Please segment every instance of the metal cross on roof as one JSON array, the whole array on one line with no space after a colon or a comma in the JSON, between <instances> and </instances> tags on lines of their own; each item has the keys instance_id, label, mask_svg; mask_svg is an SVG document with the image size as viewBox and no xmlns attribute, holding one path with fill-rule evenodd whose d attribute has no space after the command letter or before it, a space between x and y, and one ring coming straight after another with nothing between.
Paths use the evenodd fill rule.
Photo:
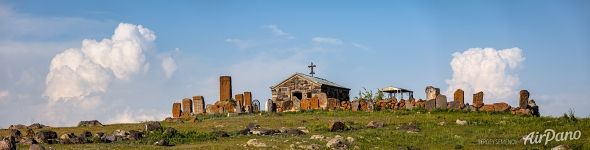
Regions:
<instances>
[{"instance_id":1,"label":"metal cross on roof","mask_svg":"<svg viewBox=\"0 0 590 150\"><path fill-rule=\"evenodd\" d=\"M312 64L307 67L311 68L311 72L309 74L313 77L315 73L313 69L313 68L317 66L313 64L313 62L310 63Z\"/></svg>"}]
</instances>

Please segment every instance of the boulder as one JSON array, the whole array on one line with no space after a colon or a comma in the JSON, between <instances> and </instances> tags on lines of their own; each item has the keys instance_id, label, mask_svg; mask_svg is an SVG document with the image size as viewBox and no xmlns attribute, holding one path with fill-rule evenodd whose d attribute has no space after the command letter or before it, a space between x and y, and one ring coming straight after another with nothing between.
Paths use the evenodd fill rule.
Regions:
<instances>
[{"instance_id":1,"label":"boulder","mask_svg":"<svg viewBox=\"0 0 590 150\"><path fill-rule=\"evenodd\" d=\"M408 133L416 133L420 131L420 130L419 126L415 123L413 122L411 122L407 124L403 124L396 128L398 130L404 131Z\"/></svg>"},{"instance_id":2,"label":"boulder","mask_svg":"<svg viewBox=\"0 0 590 150\"><path fill-rule=\"evenodd\" d=\"M38 129L46 127L48 127L39 123L34 123L32 124L27 128L36 129Z\"/></svg>"},{"instance_id":3,"label":"boulder","mask_svg":"<svg viewBox=\"0 0 590 150\"><path fill-rule=\"evenodd\" d=\"M528 104L530 108L531 112L533 116L540 117L539 107L540 106L536 105L535 101L531 99L531 100L528 101Z\"/></svg>"},{"instance_id":4,"label":"boulder","mask_svg":"<svg viewBox=\"0 0 590 150\"><path fill-rule=\"evenodd\" d=\"M348 149L348 143L345 139L338 135L335 136L335 137L329 140L328 141L326 145L327 148L334 149Z\"/></svg>"},{"instance_id":5,"label":"boulder","mask_svg":"<svg viewBox=\"0 0 590 150\"><path fill-rule=\"evenodd\" d=\"M463 120L461 120L457 119L456 122L457 125L462 125L460 126L465 125L467 124L467 121Z\"/></svg>"},{"instance_id":6,"label":"boulder","mask_svg":"<svg viewBox=\"0 0 590 150\"><path fill-rule=\"evenodd\" d=\"M276 133L278 132L272 129L260 128L256 128L254 129L250 129L250 132L255 135L271 135L275 133Z\"/></svg>"},{"instance_id":7,"label":"boulder","mask_svg":"<svg viewBox=\"0 0 590 150\"><path fill-rule=\"evenodd\" d=\"M118 129L114 131L113 132L112 136L119 137L128 137L126 136L130 134L126 131L121 129Z\"/></svg>"},{"instance_id":8,"label":"boulder","mask_svg":"<svg viewBox=\"0 0 590 150\"><path fill-rule=\"evenodd\" d=\"M152 145L159 146L173 146L171 145L170 145L169 141L166 139L162 139L160 140L159 140L153 143L155 144Z\"/></svg>"},{"instance_id":9,"label":"boulder","mask_svg":"<svg viewBox=\"0 0 590 150\"><path fill-rule=\"evenodd\" d=\"M35 137L34 137L36 141L43 143L53 144L58 137L57 133L53 131L47 130L41 130L43 131L38 131L35 135Z\"/></svg>"},{"instance_id":10,"label":"boulder","mask_svg":"<svg viewBox=\"0 0 590 150\"><path fill-rule=\"evenodd\" d=\"M139 140L143 138L143 132L132 130L130 130L129 132L129 136L128 134L127 137L129 140Z\"/></svg>"},{"instance_id":11,"label":"boulder","mask_svg":"<svg viewBox=\"0 0 590 150\"><path fill-rule=\"evenodd\" d=\"M175 128L169 127L168 127L164 130L163 134L166 135L171 135L169 136L177 134L178 132Z\"/></svg>"},{"instance_id":12,"label":"boulder","mask_svg":"<svg viewBox=\"0 0 590 150\"><path fill-rule=\"evenodd\" d=\"M17 130L29 128L25 125L19 124L16 125L10 125L8 129L17 129Z\"/></svg>"},{"instance_id":13,"label":"boulder","mask_svg":"<svg viewBox=\"0 0 590 150\"><path fill-rule=\"evenodd\" d=\"M32 144L29 148L29 150L45 150L45 147L41 145L37 144Z\"/></svg>"},{"instance_id":14,"label":"boulder","mask_svg":"<svg viewBox=\"0 0 590 150\"><path fill-rule=\"evenodd\" d=\"M494 105L494 111L499 112L506 112L510 111L511 106L506 103L502 102L500 103L496 103L492 104Z\"/></svg>"},{"instance_id":15,"label":"boulder","mask_svg":"<svg viewBox=\"0 0 590 150\"><path fill-rule=\"evenodd\" d=\"M10 138L8 138L0 140L0 150L16 150L17 148L15 141L13 141L14 138L12 137Z\"/></svg>"},{"instance_id":16,"label":"boulder","mask_svg":"<svg viewBox=\"0 0 590 150\"><path fill-rule=\"evenodd\" d=\"M15 138L16 139L20 139L22 135L20 131L21 130L14 129L10 129L10 136Z\"/></svg>"},{"instance_id":17,"label":"boulder","mask_svg":"<svg viewBox=\"0 0 590 150\"><path fill-rule=\"evenodd\" d=\"M331 121L328 128L330 129L328 130L332 132L336 131L339 131L346 130L346 126L343 122L339 121Z\"/></svg>"},{"instance_id":18,"label":"boulder","mask_svg":"<svg viewBox=\"0 0 590 150\"><path fill-rule=\"evenodd\" d=\"M366 126L366 127L371 128L381 128L385 125L383 124L385 123L376 121L373 121L369 122Z\"/></svg>"},{"instance_id":19,"label":"boulder","mask_svg":"<svg viewBox=\"0 0 590 150\"><path fill-rule=\"evenodd\" d=\"M162 127L160 123L156 121L149 121L145 123L144 124L144 131L149 132L157 131L161 131L162 129Z\"/></svg>"},{"instance_id":20,"label":"boulder","mask_svg":"<svg viewBox=\"0 0 590 150\"><path fill-rule=\"evenodd\" d=\"M86 127L99 126L103 126L103 124L96 120L91 120L89 121L81 121L78 123L78 127Z\"/></svg>"},{"instance_id":21,"label":"boulder","mask_svg":"<svg viewBox=\"0 0 590 150\"><path fill-rule=\"evenodd\" d=\"M256 139L251 139L247 141L246 146L253 147L261 148L268 147L266 144Z\"/></svg>"},{"instance_id":22,"label":"boulder","mask_svg":"<svg viewBox=\"0 0 590 150\"><path fill-rule=\"evenodd\" d=\"M27 145L38 144L38 142L32 137L23 137L19 142L20 144Z\"/></svg>"},{"instance_id":23,"label":"boulder","mask_svg":"<svg viewBox=\"0 0 590 150\"><path fill-rule=\"evenodd\" d=\"M78 136L84 138L88 138L92 137L92 133L89 131L84 131Z\"/></svg>"}]
</instances>

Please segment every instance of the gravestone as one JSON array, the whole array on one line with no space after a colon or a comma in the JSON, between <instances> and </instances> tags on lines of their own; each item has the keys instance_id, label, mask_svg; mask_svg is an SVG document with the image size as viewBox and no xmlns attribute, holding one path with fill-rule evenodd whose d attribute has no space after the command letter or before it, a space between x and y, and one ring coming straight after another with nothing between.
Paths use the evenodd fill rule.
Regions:
<instances>
[{"instance_id":1,"label":"gravestone","mask_svg":"<svg viewBox=\"0 0 590 150\"><path fill-rule=\"evenodd\" d=\"M271 99L269 99L267 100L265 105L266 109L265 111L268 112L274 112L272 108L273 103Z\"/></svg>"},{"instance_id":2,"label":"gravestone","mask_svg":"<svg viewBox=\"0 0 590 150\"><path fill-rule=\"evenodd\" d=\"M220 76L220 101L229 101L231 98L232 93L231 76Z\"/></svg>"},{"instance_id":3,"label":"gravestone","mask_svg":"<svg viewBox=\"0 0 590 150\"><path fill-rule=\"evenodd\" d=\"M301 110L301 100L296 97L294 97L292 109L293 111L297 111Z\"/></svg>"},{"instance_id":4,"label":"gravestone","mask_svg":"<svg viewBox=\"0 0 590 150\"><path fill-rule=\"evenodd\" d=\"M316 94L318 96L319 108L321 109L325 109L323 110L327 109L328 102L328 98L326 94L327 93L320 93Z\"/></svg>"},{"instance_id":5,"label":"gravestone","mask_svg":"<svg viewBox=\"0 0 590 150\"><path fill-rule=\"evenodd\" d=\"M206 113L205 108L205 104L204 97L202 96L193 96L193 112L196 114L201 114Z\"/></svg>"},{"instance_id":6,"label":"gravestone","mask_svg":"<svg viewBox=\"0 0 590 150\"><path fill-rule=\"evenodd\" d=\"M236 94L234 98L235 98L237 104L238 102L242 107L245 106L244 103L244 95L242 94Z\"/></svg>"},{"instance_id":7,"label":"gravestone","mask_svg":"<svg viewBox=\"0 0 590 150\"><path fill-rule=\"evenodd\" d=\"M172 114L173 118L178 118L180 117L182 112L181 109L181 103L173 103Z\"/></svg>"},{"instance_id":8,"label":"gravestone","mask_svg":"<svg viewBox=\"0 0 590 150\"><path fill-rule=\"evenodd\" d=\"M521 90L520 92L519 107L522 108L527 108L530 94L527 90Z\"/></svg>"},{"instance_id":9,"label":"gravestone","mask_svg":"<svg viewBox=\"0 0 590 150\"><path fill-rule=\"evenodd\" d=\"M316 110L320 108L319 103L319 98L316 96L318 95L314 96L310 99L310 107L312 110Z\"/></svg>"},{"instance_id":10,"label":"gravestone","mask_svg":"<svg viewBox=\"0 0 590 150\"><path fill-rule=\"evenodd\" d=\"M484 104L483 99L484 93L481 91L473 95L473 103L474 107L479 108L483 106Z\"/></svg>"},{"instance_id":11,"label":"gravestone","mask_svg":"<svg viewBox=\"0 0 590 150\"><path fill-rule=\"evenodd\" d=\"M358 111L360 107L359 102L357 99L356 101L352 101L351 104L351 110L354 112Z\"/></svg>"},{"instance_id":12,"label":"gravestone","mask_svg":"<svg viewBox=\"0 0 590 150\"><path fill-rule=\"evenodd\" d=\"M431 111L435 109L436 107L436 99L430 99L432 100L427 100L425 103L425 107L427 111Z\"/></svg>"},{"instance_id":13,"label":"gravestone","mask_svg":"<svg viewBox=\"0 0 590 150\"><path fill-rule=\"evenodd\" d=\"M436 108L441 109L446 109L447 107L447 99L445 95L438 95L436 98Z\"/></svg>"},{"instance_id":14,"label":"gravestone","mask_svg":"<svg viewBox=\"0 0 590 150\"><path fill-rule=\"evenodd\" d=\"M182 101L182 116L190 116L191 112L193 112L192 107L192 103L193 103L191 99L187 98L184 98Z\"/></svg>"},{"instance_id":15,"label":"gravestone","mask_svg":"<svg viewBox=\"0 0 590 150\"><path fill-rule=\"evenodd\" d=\"M460 104L456 101L452 101L448 103L449 109L458 110L462 109L461 108Z\"/></svg>"},{"instance_id":16,"label":"gravestone","mask_svg":"<svg viewBox=\"0 0 590 150\"><path fill-rule=\"evenodd\" d=\"M506 112L510 110L511 106L506 103L502 102L500 103L496 103L492 104L494 105L494 111L501 112Z\"/></svg>"},{"instance_id":17,"label":"gravestone","mask_svg":"<svg viewBox=\"0 0 590 150\"><path fill-rule=\"evenodd\" d=\"M432 86L427 86L425 90L426 95L427 99L426 97L427 100L433 99L437 99L436 98L440 93L440 89L438 88L436 88Z\"/></svg>"},{"instance_id":18,"label":"gravestone","mask_svg":"<svg viewBox=\"0 0 590 150\"><path fill-rule=\"evenodd\" d=\"M328 98L327 101L328 99L327 109L330 110L336 110L337 108L338 106L339 108L339 100L334 98Z\"/></svg>"},{"instance_id":19,"label":"gravestone","mask_svg":"<svg viewBox=\"0 0 590 150\"><path fill-rule=\"evenodd\" d=\"M479 109L480 111L489 112L495 111L494 105L492 104L486 104L484 105Z\"/></svg>"},{"instance_id":20,"label":"gravestone","mask_svg":"<svg viewBox=\"0 0 590 150\"><path fill-rule=\"evenodd\" d=\"M256 99L252 101L252 110L255 114L256 113L260 112L260 104L259 100Z\"/></svg>"},{"instance_id":21,"label":"gravestone","mask_svg":"<svg viewBox=\"0 0 590 150\"><path fill-rule=\"evenodd\" d=\"M250 92L244 92L243 97L244 95L244 106L252 106L252 93Z\"/></svg>"},{"instance_id":22,"label":"gravestone","mask_svg":"<svg viewBox=\"0 0 590 150\"><path fill-rule=\"evenodd\" d=\"M367 101L367 109L369 109L365 111L369 112L373 112L374 108L374 105L373 101L369 101L371 100Z\"/></svg>"},{"instance_id":23,"label":"gravestone","mask_svg":"<svg viewBox=\"0 0 590 150\"><path fill-rule=\"evenodd\" d=\"M306 111L304 110L309 110L310 108L310 99L308 98L303 98L303 100L301 100L300 105L300 109Z\"/></svg>"},{"instance_id":24,"label":"gravestone","mask_svg":"<svg viewBox=\"0 0 590 150\"><path fill-rule=\"evenodd\" d=\"M242 113L243 112L242 108L243 108L241 103L236 103L235 112L236 113Z\"/></svg>"},{"instance_id":25,"label":"gravestone","mask_svg":"<svg viewBox=\"0 0 590 150\"><path fill-rule=\"evenodd\" d=\"M460 89L457 89L454 93L454 99L453 99L455 103L454 105L457 106L459 106L459 109L462 109L464 105L464 91ZM457 108L452 108L455 109Z\"/></svg>"}]
</instances>

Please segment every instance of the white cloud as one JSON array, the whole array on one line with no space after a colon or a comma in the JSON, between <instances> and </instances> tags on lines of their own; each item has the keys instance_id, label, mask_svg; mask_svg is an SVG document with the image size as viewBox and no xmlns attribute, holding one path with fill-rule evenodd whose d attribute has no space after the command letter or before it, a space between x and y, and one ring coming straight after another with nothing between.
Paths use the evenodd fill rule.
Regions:
<instances>
[{"instance_id":1,"label":"white cloud","mask_svg":"<svg viewBox=\"0 0 590 150\"><path fill-rule=\"evenodd\" d=\"M290 37L290 34L286 32L285 32L278 27L277 25L273 24L269 25L262 26L265 28L270 30L274 35L279 36L285 36Z\"/></svg>"},{"instance_id":2,"label":"white cloud","mask_svg":"<svg viewBox=\"0 0 590 150\"><path fill-rule=\"evenodd\" d=\"M250 41L247 41L235 38L228 38L224 40L225 42L233 44L239 48L241 49L245 49L250 48L255 46L254 42Z\"/></svg>"},{"instance_id":3,"label":"white cloud","mask_svg":"<svg viewBox=\"0 0 590 150\"><path fill-rule=\"evenodd\" d=\"M355 42L351 43L352 46L358 48L362 50L369 50L369 47L365 45L357 43L353 43Z\"/></svg>"},{"instance_id":4,"label":"white cloud","mask_svg":"<svg viewBox=\"0 0 590 150\"><path fill-rule=\"evenodd\" d=\"M0 102L7 101L8 95L9 97L9 92L7 91L0 91Z\"/></svg>"},{"instance_id":5,"label":"white cloud","mask_svg":"<svg viewBox=\"0 0 590 150\"><path fill-rule=\"evenodd\" d=\"M162 58L162 67L164 70L165 75L167 79L171 78L172 74L176 71L177 67L177 66L174 59L173 59L171 55L167 55Z\"/></svg>"},{"instance_id":6,"label":"white cloud","mask_svg":"<svg viewBox=\"0 0 590 150\"><path fill-rule=\"evenodd\" d=\"M341 45L345 43L341 40L336 38L328 37L314 37L313 39L312 37L312 42L317 43L315 44L320 44L337 45Z\"/></svg>"},{"instance_id":7,"label":"white cloud","mask_svg":"<svg viewBox=\"0 0 590 150\"><path fill-rule=\"evenodd\" d=\"M486 102L505 101L511 101L515 105L516 95L519 90L517 89L520 84L518 76L514 72L522 63L525 59L522 54L522 50L518 48L514 48L499 50L491 48L471 48L463 52L455 52L450 63L453 73L452 79L445 81L449 86L446 92L449 96L457 89L463 89L466 95L473 94L474 92L483 91L484 93L484 98Z\"/></svg>"},{"instance_id":8,"label":"white cloud","mask_svg":"<svg viewBox=\"0 0 590 150\"><path fill-rule=\"evenodd\" d=\"M82 47L78 49L76 48L68 49L63 52L56 55L51 62L48 74L46 78L46 88L43 96L48 96L51 104L61 100L72 100L70 99L82 100L86 97L96 93L102 93L106 91L113 75L116 79L123 80L127 80L132 75L140 71L145 65L145 51L151 47L152 43L155 39L154 33L148 29L140 25L121 23L116 29L111 39L104 39L99 42L87 39L82 41Z\"/></svg>"},{"instance_id":9,"label":"white cloud","mask_svg":"<svg viewBox=\"0 0 590 150\"><path fill-rule=\"evenodd\" d=\"M149 110L140 109L136 111L131 111L129 107L126 107L123 112L117 112L115 116L112 118L106 121L106 123L110 124L117 123L136 123L144 121L158 121L162 120L167 117L171 116L171 114L167 114L162 112L160 112L153 110L147 111Z\"/></svg>"}]
</instances>

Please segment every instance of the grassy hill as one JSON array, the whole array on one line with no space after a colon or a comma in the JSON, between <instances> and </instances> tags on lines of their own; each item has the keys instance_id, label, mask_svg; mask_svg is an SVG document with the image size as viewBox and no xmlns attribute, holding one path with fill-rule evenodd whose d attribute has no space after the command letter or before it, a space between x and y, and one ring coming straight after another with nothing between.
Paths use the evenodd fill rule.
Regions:
<instances>
[{"instance_id":1,"label":"grassy hill","mask_svg":"<svg viewBox=\"0 0 590 150\"><path fill-rule=\"evenodd\" d=\"M401 147L411 147L423 149L547 149L563 144L575 149L590 149L590 139L588 135L590 131L590 118L583 118L525 117L502 113L439 111L432 112L399 110L397 111L359 112L339 111L316 111L292 113L268 113L241 115L229 117L221 116L199 116L197 122L172 123L162 122L163 127L174 127L181 133L177 136L170 137L170 142L176 146L169 147L159 147L150 145L160 135L154 134L140 141L94 144L74 144L68 145L56 144L44 146L60 149L159 149L163 148L176 149L236 149L253 148L242 146L250 139L257 139L269 145L269 149L288 149L292 146L311 144L317 144L326 150L326 141L315 140L309 139L313 135L322 135L328 137L339 135L356 139L351 145L352 149L397 149ZM551 141L546 145L542 144L524 145L521 138L532 132L543 132L547 129L552 129L558 132L574 131L580 130L582 134L579 140ZM309 134L293 136L289 135L260 136L256 135L239 135L238 131L244 129L248 123L255 123L265 128L298 127L306 127L310 132ZM142 124L113 124L100 127L71 127L49 128L60 135L71 132L78 134L85 130L91 131L92 133L101 132L109 134L117 129L130 130L142 130ZM328 131L328 125L331 120L339 120L345 123L351 130L332 132ZM410 133L396 128L409 123L414 123L418 125L419 131L415 133ZM385 123L385 127L375 129L364 127L369 121L380 121ZM225 131L229 133L230 137L217 137L212 131ZM465 125L459 125L454 122L458 119L469 122ZM7 129L0 130L0 135L5 136L10 133ZM18 149L27 149L27 146L20 145Z\"/></svg>"}]
</instances>

